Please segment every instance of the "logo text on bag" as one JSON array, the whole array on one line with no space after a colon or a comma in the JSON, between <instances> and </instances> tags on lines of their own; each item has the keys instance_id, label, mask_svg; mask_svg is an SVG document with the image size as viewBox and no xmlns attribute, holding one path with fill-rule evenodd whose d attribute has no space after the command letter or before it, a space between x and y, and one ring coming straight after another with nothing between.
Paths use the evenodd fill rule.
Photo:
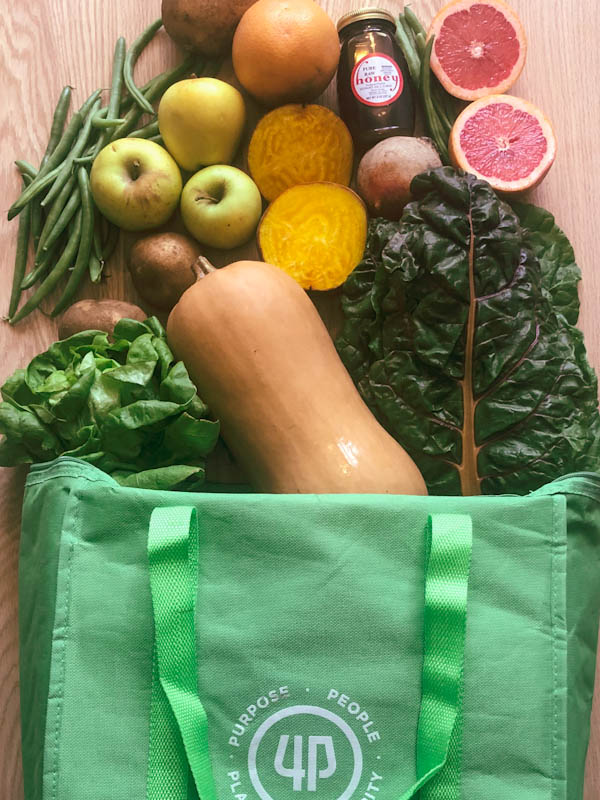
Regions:
<instances>
[{"instance_id":1,"label":"logo text on bag","mask_svg":"<svg viewBox=\"0 0 600 800\"><path fill-rule=\"evenodd\" d=\"M246 761L243 768L230 769L227 774L230 790L235 800L257 797L261 800L297 800L318 798L322 800L376 800L383 778L375 769L365 767L365 761L379 758L370 747L380 740L380 735L368 713L356 700L336 689L331 689L323 697L325 702L321 705L294 702L294 693L285 688L285 694L279 694L267 704L268 712L260 714L257 703L252 703L233 726L229 744L236 751L230 755L233 766L241 747ZM292 704L273 710L268 706L288 696Z\"/></svg>"}]
</instances>

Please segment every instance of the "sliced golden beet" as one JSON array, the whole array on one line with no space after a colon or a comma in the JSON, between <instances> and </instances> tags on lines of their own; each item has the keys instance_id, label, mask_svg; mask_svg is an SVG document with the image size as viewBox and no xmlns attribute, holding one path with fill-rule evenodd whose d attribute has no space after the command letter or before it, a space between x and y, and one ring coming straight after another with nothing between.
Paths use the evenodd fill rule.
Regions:
<instances>
[{"instance_id":1,"label":"sliced golden beet","mask_svg":"<svg viewBox=\"0 0 600 800\"><path fill-rule=\"evenodd\" d=\"M321 182L294 186L282 193L266 210L258 229L258 243L264 260L281 268L291 276L305 289L329 290L341 285L361 259L365 248L367 231L367 215L365 207L358 195L348 188L339 184Z\"/></svg>"},{"instance_id":2,"label":"sliced golden beet","mask_svg":"<svg viewBox=\"0 0 600 800\"><path fill-rule=\"evenodd\" d=\"M325 181L348 185L351 179L353 160L353 145L351 136L344 122L331 109L318 105L289 104L278 108L265 115L257 125L250 142L248 154L248 164L249 170L261 193L268 201L272 201L287 189L295 185Z\"/></svg>"}]
</instances>

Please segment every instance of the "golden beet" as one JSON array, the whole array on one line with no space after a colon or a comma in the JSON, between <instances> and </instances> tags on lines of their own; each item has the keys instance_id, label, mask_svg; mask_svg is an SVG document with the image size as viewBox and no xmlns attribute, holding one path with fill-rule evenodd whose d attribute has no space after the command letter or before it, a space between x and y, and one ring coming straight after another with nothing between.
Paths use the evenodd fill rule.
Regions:
<instances>
[{"instance_id":1,"label":"golden beet","mask_svg":"<svg viewBox=\"0 0 600 800\"><path fill-rule=\"evenodd\" d=\"M363 202L352 190L338 184L321 182L294 186L282 193L267 209L259 226L258 243L264 260L281 268L291 276L305 289L329 290L341 285L361 259L365 248L367 229L367 215Z\"/></svg>"},{"instance_id":2,"label":"golden beet","mask_svg":"<svg viewBox=\"0 0 600 800\"><path fill-rule=\"evenodd\" d=\"M353 147L351 135L343 121L331 109L318 105L287 104L266 114L257 125L250 142L248 154L248 164L249 170L261 193L268 201L272 201L285 190L298 184L328 181L345 185L350 183L353 161Z\"/></svg>"}]
</instances>

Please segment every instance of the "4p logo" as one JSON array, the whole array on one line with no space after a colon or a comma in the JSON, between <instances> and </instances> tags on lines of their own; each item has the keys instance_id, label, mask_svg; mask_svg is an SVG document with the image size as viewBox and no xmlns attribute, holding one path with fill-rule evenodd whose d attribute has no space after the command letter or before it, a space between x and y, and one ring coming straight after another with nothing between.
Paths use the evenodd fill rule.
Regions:
<instances>
[{"instance_id":1,"label":"4p logo","mask_svg":"<svg viewBox=\"0 0 600 800\"><path fill-rule=\"evenodd\" d=\"M293 768L283 766L290 737L289 735L281 735L274 764L275 770L280 776L292 778L294 791L301 791L303 787L303 780L307 778L307 791L316 791L318 778L319 780L328 778L335 774L337 765L333 740L332 736L308 736L308 770L303 768L303 745L304 737L300 735L294 736ZM325 748L327 763L326 767L322 769L318 767L318 750L321 745Z\"/></svg>"},{"instance_id":2,"label":"4p logo","mask_svg":"<svg viewBox=\"0 0 600 800\"><path fill-rule=\"evenodd\" d=\"M251 741L248 754L248 769L252 786L261 800L274 800L290 794L290 790L300 798L304 795L325 797L329 800L350 800L359 785L363 769L363 755L358 738L346 721L328 709L309 705L296 705L279 710L267 718L257 729Z\"/></svg>"},{"instance_id":3,"label":"4p logo","mask_svg":"<svg viewBox=\"0 0 600 800\"><path fill-rule=\"evenodd\" d=\"M319 704L297 704L289 688L285 686L262 695L250 704L232 725L228 742L229 748L227 779L231 800L345 800L377 800L384 781L382 774L372 768L382 759L376 750L381 735L369 713L349 695L333 688L323 693L313 693L312 697L320 697Z\"/></svg>"}]
</instances>

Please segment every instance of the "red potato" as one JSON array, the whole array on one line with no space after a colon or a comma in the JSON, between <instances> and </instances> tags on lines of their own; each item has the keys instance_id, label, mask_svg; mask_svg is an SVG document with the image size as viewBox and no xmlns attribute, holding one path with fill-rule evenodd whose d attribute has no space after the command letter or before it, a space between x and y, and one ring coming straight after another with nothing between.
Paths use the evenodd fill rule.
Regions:
<instances>
[{"instance_id":1,"label":"red potato","mask_svg":"<svg viewBox=\"0 0 600 800\"><path fill-rule=\"evenodd\" d=\"M399 220L405 205L411 200L410 185L413 178L424 171L441 166L441 160L431 140L427 138L403 137L391 137L378 143L363 156L358 167L357 180L358 192L365 202L371 215L382 217L392 220Z\"/></svg>"},{"instance_id":2,"label":"red potato","mask_svg":"<svg viewBox=\"0 0 600 800\"><path fill-rule=\"evenodd\" d=\"M195 51L208 57L213 57L225 54L230 48L236 26L246 10L256 0L162 0L162 17L165 28L170 37L184 49Z\"/></svg>"},{"instance_id":3,"label":"red potato","mask_svg":"<svg viewBox=\"0 0 600 800\"><path fill-rule=\"evenodd\" d=\"M192 265L201 254L200 246L190 237L177 233L168 232L148 235L138 240L134 245L130 253L128 265L136 289L144 301L157 310L170 311L182 295L195 281Z\"/></svg>"},{"instance_id":4,"label":"red potato","mask_svg":"<svg viewBox=\"0 0 600 800\"><path fill-rule=\"evenodd\" d=\"M128 318L144 322L148 315L136 305L123 301L108 299L100 300L86 299L75 303L67 309L59 320L58 335L61 340L86 330L100 330L112 335L115 325L123 318Z\"/></svg>"}]
</instances>

